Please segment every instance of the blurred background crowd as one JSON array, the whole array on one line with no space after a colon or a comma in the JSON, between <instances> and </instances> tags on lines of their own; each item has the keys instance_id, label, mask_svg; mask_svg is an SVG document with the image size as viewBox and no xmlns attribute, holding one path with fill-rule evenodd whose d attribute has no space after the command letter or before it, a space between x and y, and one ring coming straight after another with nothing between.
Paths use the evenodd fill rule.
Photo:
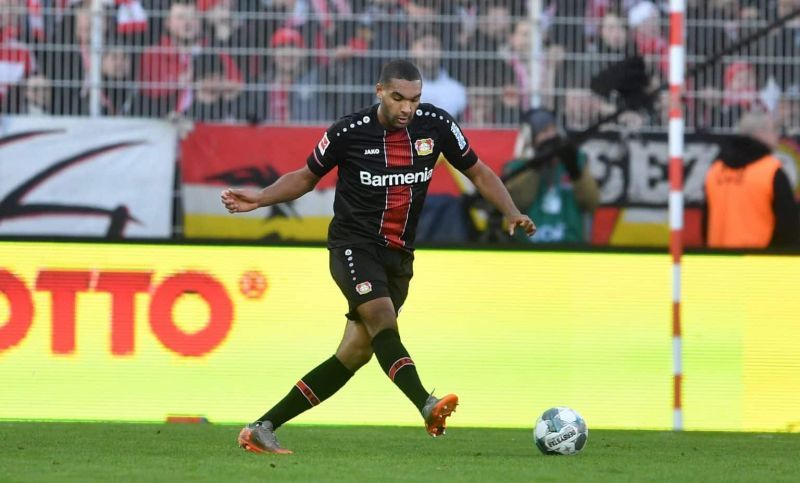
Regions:
<instances>
[{"instance_id":1,"label":"blurred background crowd","mask_svg":"<svg viewBox=\"0 0 800 483\"><path fill-rule=\"evenodd\" d=\"M646 0L533 0L107 0L0 0L0 103L3 113L19 114L168 117L192 120L241 123L322 124L374 102L374 82L383 61L404 56L417 62L426 82L422 99L445 108L467 127L516 127L523 111L534 104L558 111L567 129L581 129L616 108L615 99L591 91L591 78L611 64L636 53L644 58L654 86L663 84L667 74L668 23L667 2ZM700 72L687 82L686 113L689 131L731 131L742 113L754 109L772 112L785 135L800 125L800 23L793 20ZM800 7L800 0L688 0L686 49L688 69ZM662 131L666 123L665 107L659 102L650 110L636 115L637 128Z\"/></svg>"}]
</instances>

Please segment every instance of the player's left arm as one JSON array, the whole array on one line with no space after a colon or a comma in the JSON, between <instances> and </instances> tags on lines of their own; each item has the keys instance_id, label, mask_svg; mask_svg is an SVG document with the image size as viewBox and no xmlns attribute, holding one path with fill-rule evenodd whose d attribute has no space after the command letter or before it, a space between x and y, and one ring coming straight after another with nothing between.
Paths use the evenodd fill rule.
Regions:
<instances>
[{"instance_id":1,"label":"player's left arm","mask_svg":"<svg viewBox=\"0 0 800 483\"><path fill-rule=\"evenodd\" d=\"M497 208L501 212L508 222L509 226L509 234L513 235L514 231L518 226L525 230L527 236L532 236L536 231L536 227L534 223L528 216L523 214L518 210L505 186L498 176L484 163L479 160L463 172L475 186L480 194Z\"/></svg>"}]
</instances>

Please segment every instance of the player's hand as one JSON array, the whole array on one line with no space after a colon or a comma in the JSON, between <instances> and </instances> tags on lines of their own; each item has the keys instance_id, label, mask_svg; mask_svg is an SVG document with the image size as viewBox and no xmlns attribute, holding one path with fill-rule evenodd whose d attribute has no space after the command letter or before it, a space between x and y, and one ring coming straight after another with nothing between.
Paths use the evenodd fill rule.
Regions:
<instances>
[{"instance_id":1,"label":"player's hand","mask_svg":"<svg viewBox=\"0 0 800 483\"><path fill-rule=\"evenodd\" d=\"M221 192L221 200L226 209L231 213L237 213L248 212L260 207L258 202L259 198L259 191L251 189L227 189Z\"/></svg>"},{"instance_id":2,"label":"player's hand","mask_svg":"<svg viewBox=\"0 0 800 483\"><path fill-rule=\"evenodd\" d=\"M526 233L529 237L534 235L536 231L536 227L534 223L528 216L521 214L515 215L508 218L508 223L509 235L513 236L514 232L517 227L520 227L525 230Z\"/></svg>"}]
</instances>

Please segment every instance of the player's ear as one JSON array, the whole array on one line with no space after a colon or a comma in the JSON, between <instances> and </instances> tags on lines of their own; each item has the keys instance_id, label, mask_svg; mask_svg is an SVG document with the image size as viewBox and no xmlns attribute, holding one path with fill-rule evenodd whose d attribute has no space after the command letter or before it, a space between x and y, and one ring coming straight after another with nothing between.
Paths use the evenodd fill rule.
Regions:
<instances>
[{"instance_id":1,"label":"player's ear","mask_svg":"<svg viewBox=\"0 0 800 483\"><path fill-rule=\"evenodd\" d=\"M382 101L383 93L383 87L381 83L377 83L376 86L376 95L378 99Z\"/></svg>"}]
</instances>

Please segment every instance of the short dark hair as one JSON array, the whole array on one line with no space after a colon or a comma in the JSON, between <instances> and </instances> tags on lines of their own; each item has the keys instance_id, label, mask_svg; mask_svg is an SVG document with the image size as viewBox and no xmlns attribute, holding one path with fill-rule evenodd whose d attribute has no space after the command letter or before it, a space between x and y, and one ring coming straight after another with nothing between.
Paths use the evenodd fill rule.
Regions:
<instances>
[{"instance_id":1,"label":"short dark hair","mask_svg":"<svg viewBox=\"0 0 800 483\"><path fill-rule=\"evenodd\" d=\"M381 84L387 84L393 79L400 79L410 81L414 81L421 80L421 75L417 67L412 62L401 59L388 62L384 65L381 71L380 77L378 82Z\"/></svg>"}]
</instances>

